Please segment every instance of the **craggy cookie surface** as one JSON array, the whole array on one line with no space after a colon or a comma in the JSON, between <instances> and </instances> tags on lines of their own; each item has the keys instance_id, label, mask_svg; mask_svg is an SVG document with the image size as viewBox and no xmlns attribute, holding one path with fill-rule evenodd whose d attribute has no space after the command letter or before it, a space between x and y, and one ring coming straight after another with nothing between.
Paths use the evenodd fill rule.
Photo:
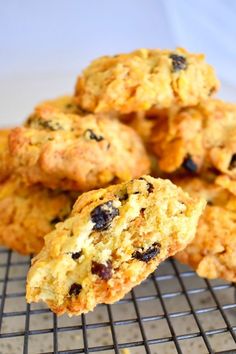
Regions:
<instances>
[{"instance_id":1,"label":"craggy cookie surface","mask_svg":"<svg viewBox=\"0 0 236 354\"><path fill-rule=\"evenodd\" d=\"M7 178L9 175L11 171L11 164L9 152L8 143L8 138L10 130L11 129L4 129L0 130L0 182Z\"/></svg>"},{"instance_id":2,"label":"craggy cookie surface","mask_svg":"<svg viewBox=\"0 0 236 354\"><path fill-rule=\"evenodd\" d=\"M64 192L55 191L51 191L41 186L25 187L19 179L12 178L1 183L0 184L0 243L22 254L38 253L41 249L44 243L43 237L54 228L55 224L67 217L71 210L75 197Z\"/></svg>"},{"instance_id":3,"label":"craggy cookie surface","mask_svg":"<svg viewBox=\"0 0 236 354\"><path fill-rule=\"evenodd\" d=\"M105 112L116 111L122 113L128 113L138 111L149 110L154 106L160 108L167 108L176 104L183 106L198 104L200 100L208 98L211 94L217 90L219 84L212 67L205 62L204 55L190 53L178 47L176 50L142 49L127 54L123 54L112 56L104 56L93 61L84 71L77 81L75 94L79 107L92 112Z\"/></svg>"},{"instance_id":4,"label":"craggy cookie surface","mask_svg":"<svg viewBox=\"0 0 236 354\"><path fill-rule=\"evenodd\" d=\"M215 184L208 183L196 178L188 179L175 180L181 187L195 197L202 197L206 198L208 203L204 212L200 219L195 239L181 252L176 255L176 258L194 268L200 276L208 278L222 278L229 281L236 282L236 197L227 190Z\"/></svg>"},{"instance_id":5,"label":"craggy cookie surface","mask_svg":"<svg viewBox=\"0 0 236 354\"><path fill-rule=\"evenodd\" d=\"M45 237L45 245L41 252L34 258L27 280L27 302L45 301L52 310L58 314L66 312L71 315L76 315L90 311L99 303L112 303L120 299L131 289L138 284L154 271L158 264L169 256L184 248L194 237L199 216L205 204L203 200L189 198L187 194L167 180L155 179L149 176L143 176L141 178L103 189L88 192L80 196L75 204L70 217L62 223L59 223L54 231Z\"/></svg>"},{"instance_id":6,"label":"craggy cookie surface","mask_svg":"<svg viewBox=\"0 0 236 354\"><path fill-rule=\"evenodd\" d=\"M169 112L169 116L163 116L158 118L150 140L152 151L156 154L159 164L161 170L167 172L173 172L182 167L187 171L194 173L203 172L213 168L219 172L236 179L236 105L217 100L207 100L197 106L179 110L174 109Z\"/></svg>"},{"instance_id":7,"label":"craggy cookie surface","mask_svg":"<svg viewBox=\"0 0 236 354\"><path fill-rule=\"evenodd\" d=\"M133 129L110 117L90 115L82 116L70 113L65 113L65 108L53 107L52 103L46 103L37 107L35 113L26 121L25 126L12 130L9 137L9 146L15 170L27 184L41 183L48 187L83 191L104 186L112 182L114 183L136 177L149 172L150 162L141 139Z\"/></svg>"}]
</instances>

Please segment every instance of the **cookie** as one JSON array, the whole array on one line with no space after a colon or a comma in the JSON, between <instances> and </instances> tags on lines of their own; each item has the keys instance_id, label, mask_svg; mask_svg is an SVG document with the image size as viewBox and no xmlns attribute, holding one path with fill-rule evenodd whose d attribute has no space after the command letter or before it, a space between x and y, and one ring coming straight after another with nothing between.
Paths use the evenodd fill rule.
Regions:
<instances>
[{"instance_id":1,"label":"cookie","mask_svg":"<svg viewBox=\"0 0 236 354\"><path fill-rule=\"evenodd\" d=\"M75 96L78 104L81 108L91 112L108 112L115 111L121 113L128 113L140 111L147 111L153 107L164 108L168 108L174 105L186 106L198 104L200 100L208 98L211 95L218 89L219 83L211 66L205 62L205 57L201 54L192 54L181 48L174 50L146 49L137 50L131 53L112 56L104 56L95 60L86 68L78 79L76 85Z\"/></svg>"},{"instance_id":2,"label":"cookie","mask_svg":"<svg viewBox=\"0 0 236 354\"><path fill-rule=\"evenodd\" d=\"M200 219L195 238L185 249L176 255L177 259L195 269L199 276L211 279L218 278L222 278L228 281L235 282L236 280L236 196L232 194L229 190L215 184L206 182L197 178L189 178L176 181L181 187L195 197L203 197L207 199L207 205L203 214Z\"/></svg>"},{"instance_id":3,"label":"cookie","mask_svg":"<svg viewBox=\"0 0 236 354\"><path fill-rule=\"evenodd\" d=\"M152 131L150 141L150 148L157 157L160 169L171 174L181 168L185 171L192 173L192 174L205 173L210 170L236 178L236 105L218 100L207 100L195 107L190 107L183 109L172 108L167 116L158 117L156 124Z\"/></svg>"},{"instance_id":4,"label":"cookie","mask_svg":"<svg viewBox=\"0 0 236 354\"><path fill-rule=\"evenodd\" d=\"M167 180L155 179L149 176L144 177L116 185L82 194L76 202L69 218L56 226L56 230L45 237L45 245L41 252L34 258L27 279L27 302L45 301L54 313L61 314L77 315L93 310L98 303L112 303L118 300L155 270L158 264L169 256L184 248L192 239L195 233L197 222L205 204L203 200L189 198L187 194Z\"/></svg>"},{"instance_id":5,"label":"cookie","mask_svg":"<svg viewBox=\"0 0 236 354\"><path fill-rule=\"evenodd\" d=\"M44 116L48 110L48 112L57 113L55 112L70 114L77 114L81 115L81 116L86 114L86 112L79 108L76 102L76 100L74 96L66 95L68 96L61 96L51 99L44 101L43 101L36 106L34 111L32 114L33 120L35 124L34 118L36 114L37 115L38 115L39 120L43 111ZM27 124L29 124L31 119L31 115L27 120Z\"/></svg>"},{"instance_id":6,"label":"cookie","mask_svg":"<svg viewBox=\"0 0 236 354\"><path fill-rule=\"evenodd\" d=\"M1 129L0 132L0 182L4 180L8 177L11 172L11 166L9 153L8 142L8 138L10 130L8 129Z\"/></svg>"},{"instance_id":7,"label":"cookie","mask_svg":"<svg viewBox=\"0 0 236 354\"><path fill-rule=\"evenodd\" d=\"M155 120L153 119L149 119L149 118L145 112L135 112L130 114L122 115L117 115L116 118L136 131L136 132L142 139L145 145L149 142L152 130L155 124Z\"/></svg>"},{"instance_id":8,"label":"cookie","mask_svg":"<svg viewBox=\"0 0 236 354\"><path fill-rule=\"evenodd\" d=\"M66 113L49 105L42 105L37 108L35 113L27 120L24 127L20 127L11 131L9 137L9 145L15 172L28 184L41 183L50 188L57 189L85 191L121 181L125 181L149 172L150 162L141 139L133 129L108 116L97 116L92 114L84 116Z\"/></svg>"},{"instance_id":9,"label":"cookie","mask_svg":"<svg viewBox=\"0 0 236 354\"><path fill-rule=\"evenodd\" d=\"M220 186L224 189L228 190L231 193L236 196L236 180L231 179L229 176L225 175L220 175L215 178L215 183L219 186Z\"/></svg>"},{"instance_id":10,"label":"cookie","mask_svg":"<svg viewBox=\"0 0 236 354\"><path fill-rule=\"evenodd\" d=\"M0 243L22 254L38 253L41 249L44 243L44 235L54 229L56 223L63 220L70 213L75 197L65 192L53 191L47 189L39 186L27 187L17 178L13 177L0 183L0 212L1 216L0 223Z\"/></svg>"}]
</instances>

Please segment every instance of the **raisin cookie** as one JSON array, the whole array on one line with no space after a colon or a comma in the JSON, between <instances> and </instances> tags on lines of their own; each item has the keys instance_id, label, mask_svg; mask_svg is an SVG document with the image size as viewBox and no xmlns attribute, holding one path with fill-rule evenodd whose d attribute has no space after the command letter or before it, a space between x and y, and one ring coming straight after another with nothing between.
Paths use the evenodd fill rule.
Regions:
<instances>
[{"instance_id":1,"label":"raisin cookie","mask_svg":"<svg viewBox=\"0 0 236 354\"><path fill-rule=\"evenodd\" d=\"M210 170L236 178L236 105L218 100L207 100L195 107L190 107L178 110L176 107L170 110L168 116L157 117L156 124L152 131L150 139L150 147L152 151L157 157L160 169L163 171L171 173L181 168L191 173L202 173Z\"/></svg>"},{"instance_id":2,"label":"raisin cookie","mask_svg":"<svg viewBox=\"0 0 236 354\"><path fill-rule=\"evenodd\" d=\"M41 183L50 188L60 188L66 190L73 190L84 191L105 186L112 182L125 181L149 172L150 162L140 137L133 129L108 116L82 115L66 113L57 108L41 104L26 122L24 127L20 127L11 131L9 137L9 145L15 172L28 184Z\"/></svg>"},{"instance_id":3,"label":"raisin cookie","mask_svg":"<svg viewBox=\"0 0 236 354\"><path fill-rule=\"evenodd\" d=\"M219 83L215 75L213 68L205 62L204 54L192 54L181 48L175 50L141 49L127 54L123 54L112 56L106 56L96 59L86 68L78 79L76 86L75 95L78 105L84 109L93 112L108 112L115 111L121 113L127 113L139 111L146 111L154 107L163 108L167 108L176 104L181 106L185 106L198 104L200 100L208 98L212 94L218 89Z\"/></svg>"},{"instance_id":4,"label":"raisin cookie","mask_svg":"<svg viewBox=\"0 0 236 354\"><path fill-rule=\"evenodd\" d=\"M56 226L56 229L45 237L45 245L41 252L34 258L27 279L27 302L45 301L55 313L62 314L66 312L70 315L77 315L93 310L98 303L112 303L118 300L155 270L158 264L169 256L184 248L194 237L198 220L205 204L204 200L194 199L167 180L155 179L149 176L143 177L116 185L82 194L76 202L69 218Z\"/></svg>"},{"instance_id":5,"label":"raisin cookie","mask_svg":"<svg viewBox=\"0 0 236 354\"><path fill-rule=\"evenodd\" d=\"M55 224L69 215L76 196L64 192L54 191L38 186L27 187L17 178L13 177L0 184L0 212L1 216L0 223L0 243L22 254L38 253L41 249L44 243L43 237L54 228Z\"/></svg>"},{"instance_id":6,"label":"raisin cookie","mask_svg":"<svg viewBox=\"0 0 236 354\"><path fill-rule=\"evenodd\" d=\"M188 179L175 180L181 187L195 197L204 197L207 201L206 209L200 219L195 239L181 252L176 255L177 259L195 269L199 276L211 279L216 278L222 278L228 281L236 282L236 196L232 194L229 190L215 184L204 181L197 178Z\"/></svg>"}]
</instances>

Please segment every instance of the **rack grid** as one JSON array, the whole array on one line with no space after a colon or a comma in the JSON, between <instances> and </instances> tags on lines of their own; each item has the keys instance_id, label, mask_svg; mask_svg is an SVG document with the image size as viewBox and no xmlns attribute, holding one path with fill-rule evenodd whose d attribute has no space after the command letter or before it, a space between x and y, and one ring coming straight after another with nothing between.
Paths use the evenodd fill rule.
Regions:
<instances>
[{"instance_id":1,"label":"rack grid","mask_svg":"<svg viewBox=\"0 0 236 354\"><path fill-rule=\"evenodd\" d=\"M25 280L31 257L24 257L0 247L0 354L50 354L101 353L142 354L147 353L158 354L187 353L196 354L214 353L221 354L236 354L236 314L235 285L219 280L210 280L199 278L194 271L172 259L165 262L145 281L133 290L123 299L112 305L99 305L93 313L71 318L65 315L58 317L54 314L43 304L25 304Z\"/></svg>"}]
</instances>

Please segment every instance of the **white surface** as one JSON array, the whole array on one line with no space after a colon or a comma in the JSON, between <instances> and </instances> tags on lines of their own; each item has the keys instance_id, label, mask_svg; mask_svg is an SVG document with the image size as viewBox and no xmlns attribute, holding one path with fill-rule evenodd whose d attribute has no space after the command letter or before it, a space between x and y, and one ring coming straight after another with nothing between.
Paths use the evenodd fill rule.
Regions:
<instances>
[{"instance_id":1,"label":"white surface","mask_svg":"<svg viewBox=\"0 0 236 354\"><path fill-rule=\"evenodd\" d=\"M53 0L47 1L11 0L0 3L0 95L1 99L0 118L0 124L6 126L20 123L25 116L31 112L35 104L41 100L72 92L76 78L81 69L89 63L93 58L105 54L129 51L136 48L145 47L173 48L178 45L193 51L206 53L208 61L215 66L219 77L223 82L223 89L219 95L232 101L236 95L236 48L234 44L236 35L236 2L232 0L181 0L121 0L117 1L105 0Z\"/></svg>"}]
</instances>

